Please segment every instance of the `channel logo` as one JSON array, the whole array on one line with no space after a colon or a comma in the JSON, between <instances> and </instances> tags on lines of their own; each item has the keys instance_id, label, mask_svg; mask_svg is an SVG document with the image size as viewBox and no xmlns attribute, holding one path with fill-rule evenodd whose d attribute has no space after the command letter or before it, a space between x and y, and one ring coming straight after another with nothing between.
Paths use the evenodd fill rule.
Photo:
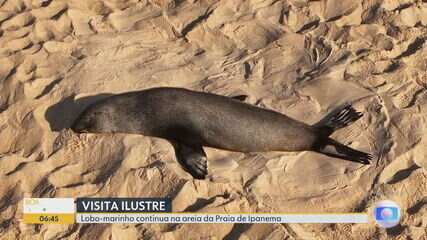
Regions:
<instances>
[{"instance_id":1,"label":"channel logo","mask_svg":"<svg viewBox=\"0 0 427 240\"><path fill-rule=\"evenodd\" d=\"M401 215L399 206L394 202L389 200L385 200L385 201L378 202L375 206L374 211L374 218L377 224L382 227L385 228L390 228L395 226L399 223Z\"/></svg>"}]
</instances>

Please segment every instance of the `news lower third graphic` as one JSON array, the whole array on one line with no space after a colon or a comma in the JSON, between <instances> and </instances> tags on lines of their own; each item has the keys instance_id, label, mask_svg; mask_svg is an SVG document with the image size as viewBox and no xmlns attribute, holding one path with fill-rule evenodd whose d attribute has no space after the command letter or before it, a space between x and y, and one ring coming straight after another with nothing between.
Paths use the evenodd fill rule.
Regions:
<instances>
[{"instance_id":1,"label":"news lower third graphic","mask_svg":"<svg viewBox=\"0 0 427 240\"><path fill-rule=\"evenodd\" d=\"M369 223L369 215L366 213L212 213L172 212L172 202L170 198L61 198L24 198L23 222L29 224L61 224L84 223ZM395 226L400 219L400 209L394 202L388 201L384 201L377 204L374 210L374 219L380 227L388 227Z\"/></svg>"}]
</instances>

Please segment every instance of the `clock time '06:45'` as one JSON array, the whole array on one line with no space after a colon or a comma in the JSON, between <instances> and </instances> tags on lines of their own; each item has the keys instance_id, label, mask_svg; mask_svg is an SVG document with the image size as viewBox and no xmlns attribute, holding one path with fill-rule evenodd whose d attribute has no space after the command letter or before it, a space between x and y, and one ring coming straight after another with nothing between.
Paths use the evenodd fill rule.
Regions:
<instances>
[{"instance_id":1,"label":"clock time '06:45'","mask_svg":"<svg viewBox=\"0 0 427 240\"><path fill-rule=\"evenodd\" d=\"M43 222L57 222L59 221L59 217L54 215L55 216L51 216L41 215L39 218L40 221Z\"/></svg>"}]
</instances>

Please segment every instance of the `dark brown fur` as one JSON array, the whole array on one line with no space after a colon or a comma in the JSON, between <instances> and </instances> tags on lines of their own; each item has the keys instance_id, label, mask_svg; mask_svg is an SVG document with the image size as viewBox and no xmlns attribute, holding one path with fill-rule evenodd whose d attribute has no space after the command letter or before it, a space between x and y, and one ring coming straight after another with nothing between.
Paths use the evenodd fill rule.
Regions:
<instances>
[{"instance_id":1,"label":"dark brown fur","mask_svg":"<svg viewBox=\"0 0 427 240\"><path fill-rule=\"evenodd\" d=\"M154 88L141 91L121 94L113 96L94 104L84 111L71 128L77 132L110 133L128 133L139 134L167 139L174 143L175 150L185 149L186 153L177 153L185 163L189 150L194 149L200 159L205 157L202 147L205 146L234 151L245 152L278 151L298 151L311 150L357 162L369 163L370 155L352 149L345 151L347 147L334 141L328 137L333 131L344 126L358 119L361 115L349 106L341 110L329 115L317 124L311 126L274 111L257 107L229 97L177 88ZM353 156L347 156L350 152Z\"/></svg>"}]
</instances>

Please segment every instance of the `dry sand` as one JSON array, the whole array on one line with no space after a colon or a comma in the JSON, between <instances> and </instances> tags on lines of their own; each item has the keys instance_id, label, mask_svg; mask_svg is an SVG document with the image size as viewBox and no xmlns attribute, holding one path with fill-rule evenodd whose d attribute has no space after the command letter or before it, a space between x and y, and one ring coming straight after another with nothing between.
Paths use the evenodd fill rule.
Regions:
<instances>
[{"instance_id":1,"label":"dry sand","mask_svg":"<svg viewBox=\"0 0 427 240\"><path fill-rule=\"evenodd\" d=\"M226 0L222 1L52 0L0 0L0 239L310 239L427 239L427 1L395 0L260 1ZM333 137L355 148L374 153L377 157L369 167L310 152L290 153L258 153L246 154L206 149L209 160L209 181L194 180L178 166L170 144L163 140L134 135L77 135L66 129L83 108L104 94L143 89L156 86L175 86L227 95L248 94L250 103L276 110L308 123L314 123L330 110L345 102L351 102L366 115L354 124L335 133ZM191 210L205 212L369 212L377 200L392 199L403 208L403 218L400 227L387 231L372 224L269 224L249 225L215 224L161 225L153 224L125 225L26 225L22 223L22 197L118 196L141 197L171 196L175 211Z\"/></svg>"}]
</instances>

